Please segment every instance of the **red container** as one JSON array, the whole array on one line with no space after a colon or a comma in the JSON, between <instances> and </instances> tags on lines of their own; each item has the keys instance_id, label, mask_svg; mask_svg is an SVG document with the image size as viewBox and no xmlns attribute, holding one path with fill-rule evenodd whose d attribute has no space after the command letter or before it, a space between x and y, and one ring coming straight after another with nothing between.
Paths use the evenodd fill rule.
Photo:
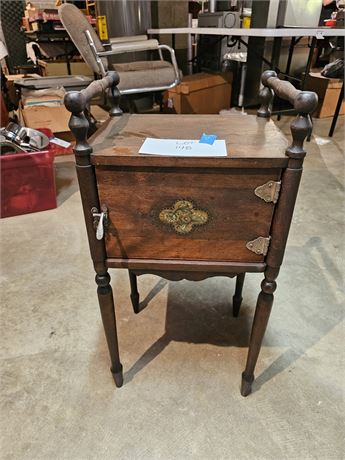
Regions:
<instances>
[{"instance_id":1,"label":"red container","mask_svg":"<svg viewBox=\"0 0 345 460\"><path fill-rule=\"evenodd\" d=\"M328 20L324 20L324 26L329 27L335 27L336 25L336 21L337 23L336 19L326 19Z\"/></svg>"},{"instance_id":2,"label":"red container","mask_svg":"<svg viewBox=\"0 0 345 460\"><path fill-rule=\"evenodd\" d=\"M58 145L54 143L50 142L48 146L47 145L47 150L54 152L54 156L59 156L69 154L73 154L73 149L72 145L66 148ZM37 129L44 134L51 140L54 136L53 132L50 129L46 128L41 128Z\"/></svg>"},{"instance_id":3,"label":"red container","mask_svg":"<svg viewBox=\"0 0 345 460\"><path fill-rule=\"evenodd\" d=\"M16 154L0 156L1 182L1 217L6 217L41 211L56 208L57 205L56 200L55 177L53 164L54 158L54 151L43 151L41 152Z\"/></svg>"}]
</instances>

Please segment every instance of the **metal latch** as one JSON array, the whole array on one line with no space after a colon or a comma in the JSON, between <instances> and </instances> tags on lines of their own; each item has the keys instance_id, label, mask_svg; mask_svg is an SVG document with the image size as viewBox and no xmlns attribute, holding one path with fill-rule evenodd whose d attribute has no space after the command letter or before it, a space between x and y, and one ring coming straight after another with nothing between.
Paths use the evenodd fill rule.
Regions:
<instances>
[{"instance_id":1,"label":"metal latch","mask_svg":"<svg viewBox=\"0 0 345 460\"><path fill-rule=\"evenodd\" d=\"M101 240L104 236L104 227L106 227L108 223L108 211L106 206L102 204L101 208L101 212L100 213L96 207L92 207L91 212L93 217L93 221L94 227L96 231L96 236L97 240Z\"/></svg>"},{"instance_id":2,"label":"metal latch","mask_svg":"<svg viewBox=\"0 0 345 460\"><path fill-rule=\"evenodd\" d=\"M257 187L254 191L255 195L262 199L266 202L270 202L277 203L281 186L281 181L274 181L272 180L262 185Z\"/></svg>"},{"instance_id":3,"label":"metal latch","mask_svg":"<svg viewBox=\"0 0 345 460\"><path fill-rule=\"evenodd\" d=\"M266 255L268 251L269 246L271 237L261 237L261 236L253 240L246 243L246 248L258 255Z\"/></svg>"}]
</instances>

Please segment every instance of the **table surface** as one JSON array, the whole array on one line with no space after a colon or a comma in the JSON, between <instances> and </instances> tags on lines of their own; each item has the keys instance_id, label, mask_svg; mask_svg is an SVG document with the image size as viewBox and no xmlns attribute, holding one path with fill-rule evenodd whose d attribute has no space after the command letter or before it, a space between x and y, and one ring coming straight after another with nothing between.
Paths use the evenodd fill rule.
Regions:
<instances>
[{"instance_id":1,"label":"table surface","mask_svg":"<svg viewBox=\"0 0 345 460\"><path fill-rule=\"evenodd\" d=\"M215 35L259 37L287 37L314 36L318 38L329 36L345 36L345 29L341 28L329 28L325 27L313 28L248 28L219 28L211 27L213 28L201 27L196 28L188 27L182 28L172 28L150 29L146 30L148 34L192 34Z\"/></svg>"},{"instance_id":2,"label":"table surface","mask_svg":"<svg viewBox=\"0 0 345 460\"><path fill-rule=\"evenodd\" d=\"M228 115L163 115L159 114L147 115L126 115L109 119L91 139L94 152L92 156L94 164L123 164L128 158L132 163L135 159L152 163L163 159L166 166L170 161L173 166L180 160L184 160L184 165L198 165L217 162L218 167L227 167L236 160L266 160L271 166L284 166L287 160L285 152L288 145L288 141L273 121L251 115L232 114ZM144 155L138 153L141 146L146 138L175 139L200 139L203 133L216 134L218 138L226 141L228 156L223 158L208 158L167 157Z\"/></svg>"}]
</instances>

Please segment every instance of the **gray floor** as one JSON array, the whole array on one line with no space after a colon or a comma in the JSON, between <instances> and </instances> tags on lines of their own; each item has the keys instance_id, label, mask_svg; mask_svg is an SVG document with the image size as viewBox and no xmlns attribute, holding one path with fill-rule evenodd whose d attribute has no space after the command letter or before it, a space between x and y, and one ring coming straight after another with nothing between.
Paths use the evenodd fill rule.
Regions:
<instances>
[{"instance_id":1,"label":"gray floor","mask_svg":"<svg viewBox=\"0 0 345 460\"><path fill-rule=\"evenodd\" d=\"M90 260L72 157L59 158L56 163L58 206L55 210L1 220L2 258L1 409L2 459L235 459L344 459L343 423L344 343L344 284L342 278L344 267L344 120L342 116L335 135L330 143L318 145L314 136L310 144L284 265L278 280L275 302L257 368L253 395L243 399L239 393L240 375L244 367L249 333L261 275L248 275L245 284L243 308L238 319L231 318L230 309L235 280L216 278L197 283L188 282L170 283L152 276L140 277L139 287L143 301L150 304L139 316L132 313L129 297L129 284L126 271L112 270L112 282L116 299L121 352L125 373L125 383L122 389L115 389L109 369L109 361L98 308L93 272ZM315 121L314 135L326 140L330 119ZM288 133L289 118L282 118L281 128Z\"/></svg>"}]
</instances>

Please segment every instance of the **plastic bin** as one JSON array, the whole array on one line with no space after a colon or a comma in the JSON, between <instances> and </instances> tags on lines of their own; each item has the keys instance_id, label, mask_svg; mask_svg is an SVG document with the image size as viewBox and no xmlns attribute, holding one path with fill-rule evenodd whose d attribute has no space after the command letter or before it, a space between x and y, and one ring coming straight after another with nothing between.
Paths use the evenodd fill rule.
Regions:
<instances>
[{"instance_id":1,"label":"plastic bin","mask_svg":"<svg viewBox=\"0 0 345 460\"><path fill-rule=\"evenodd\" d=\"M0 156L1 184L1 217L7 217L35 212L56 208L56 197L55 178L53 162L54 162L54 151L43 151L41 152L17 154Z\"/></svg>"}]
</instances>

